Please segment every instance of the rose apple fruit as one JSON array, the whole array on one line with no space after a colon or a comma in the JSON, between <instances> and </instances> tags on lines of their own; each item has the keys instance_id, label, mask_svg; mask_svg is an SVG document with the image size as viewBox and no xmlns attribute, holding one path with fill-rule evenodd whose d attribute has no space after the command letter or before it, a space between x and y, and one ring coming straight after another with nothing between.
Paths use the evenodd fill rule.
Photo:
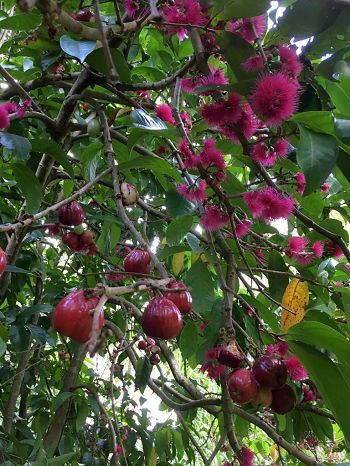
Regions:
<instances>
[{"instance_id":1,"label":"rose apple fruit","mask_svg":"<svg viewBox=\"0 0 350 466\"><path fill-rule=\"evenodd\" d=\"M84 211L81 205L76 201L71 201L64 205L59 208L58 212L58 216L61 223L65 225L71 225L75 226L83 223L85 216Z\"/></svg>"},{"instance_id":2,"label":"rose apple fruit","mask_svg":"<svg viewBox=\"0 0 350 466\"><path fill-rule=\"evenodd\" d=\"M136 248L128 254L124 260L124 270L127 272L137 273L144 274L150 274L150 266L151 258L149 253L139 248Z\"/></svg>"},{"instance_id":3,"label":"rose apple fruit","mask_svg":"<svg viewBox=\"0 0 350 466\"><path fill-rule=\"evenodd\" d=\"M278 388L284 385L286 381L287 377L287 369L284 363L280 358L273 356L262 356L255 361L252 369L256 380L260 385L274 389Z\"/></svg>"},{"instance_id":4,"label":"rose apple fruit","mask_svg":"<svg viewBox=\"0 0 350 466\"><path fill-rule=\"evenodd\" d=\"M83 344L89 339L92 328L93 316L91 312L95 309L99 301L98 297L85 298L84 290L78 290L72 292L66 296L58 303L53 312L52 317L52 323L55 330L59 333L66 336L79 343ZM99 316L99 328L102 329L104 322L104 313L102 309Z\"/></svg>"},{"instance_id":5,"label":"rose apple fruit","mask_svg":"<svg viewBox=\"0 0 350 466\"><path fill-rule=\"evenodd\" d=\"M275 413L280 414L285 414L292 410L296 403L296 398L295 393L293 389L290 385L286 384L281 387L274 390L272 390L272 399L271 408Z\"/></svg>"},{"instance_id":6,"label":"rose apple fruit","mask_svg":"<svg viewBox=\"0 0 350 466\"><path fill-rule=\"evenodd\" d=\"M0 277L2 276L6 268L7 262L7 257L5 252L0 246Z\"/></svg>"},{"instance_id":7,"label":"rose apple fruit","mask_svg":"<svg viewBox=\"0 0 350 466\"><path fill-rule=\"evenodd\" d=\"M87 9L82 9L78 11L75 15L75 19L78 21L82 21L89 22L92 17L94 17L94 13L90 10L86 8Z\"/></svg>"},{"instance_id":8,"label":"rose apple fruit","mask_svg":"<svg viewBox=\"0 0 350 466\"><path fill-rule=\"evenodd\" d=\"M270 388L266 387L260 387L253 401L254 404L257 404L261 406L266 407L270 406L272 402L272 392Z\"/></svg>"},{"instance_id":9,"label":"rose apple fruit","mask_svg":"<svg viewBox=\"0 0 350 466\"><path fill-rule=\"evenodd\" d=\"M182 282L177 282L175 281L168 284L167 288L173 289L180 288L184 288L184 291L172 292L168 292L164 293L164 298L168 299L174 303L178 308L183 315L191 313L192 309L192 297L190 292L186 290L186 285Z\"/></svg>"},{"instance_id":10,"label":"rose apple fruit","mask_svg":"<svg viewBox=\"0 0 350 466\"><path fill-rule=\"evenodd\" d=\"M251 370L243 368L238 369L230 375L227 383L230 396L235 403L244 404L253 401L258 391L258 386L255 380L253 372Z\"/></svg>"},{"instance_id":11,"label":"rose apple fruit","mask_svg":"<svg viewBox=\"0 0 350 466\"><path fill-rule=\"evenodd\" d=\"M141 324L144 332L152 337L165 340L177 337L181 332L183 325L182 317L180 312L173 302L163 297L156 297L151 300L145 310L142 317Z\"/></svg>"},{"instance_id":12,"label":"rose apple fruit","mask_svg":"<svg viewBox=\"0 0 350 466\"><path fill-rule=\"evenodd\" d=\"M242 354L238 348L235 341L231 340L226 347L223 346L219 348L218 356L217 358L220 363L229 367L234 368L238 368L241 364L243 362L244 358Z\"/></svg>"}]
</instances>

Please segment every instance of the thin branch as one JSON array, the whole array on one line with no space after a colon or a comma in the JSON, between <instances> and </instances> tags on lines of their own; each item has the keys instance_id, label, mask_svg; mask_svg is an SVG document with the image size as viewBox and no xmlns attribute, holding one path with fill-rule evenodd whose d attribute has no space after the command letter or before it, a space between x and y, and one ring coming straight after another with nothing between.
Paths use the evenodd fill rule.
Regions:
<instances>
[{"instance_id":1,"label":"thin branch","mask_svg":"<svg viewBox=\"0 0 350 466\"><path fill-rule=\"evenodd\" d=\"M176 414L184 430L195 448L201 457L205 465L208 461L203 451L199 445L197 441L188 427L181 413L180 412L176 412Z\"/></svg>"}]
</instances>

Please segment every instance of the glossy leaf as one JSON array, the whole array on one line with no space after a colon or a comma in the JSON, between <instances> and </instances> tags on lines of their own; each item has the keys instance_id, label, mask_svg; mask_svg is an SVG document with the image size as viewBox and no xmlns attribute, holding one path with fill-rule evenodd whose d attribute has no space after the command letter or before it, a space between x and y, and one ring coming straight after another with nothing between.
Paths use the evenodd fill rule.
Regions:
<instances>
[{"instance_id":1,"label":"glossy leaf","mask_svg":"<svg viewBox=\"0 0 350 466\"><path fill-rule=\"evenodd\" d=\"M13 164L12 168L18 186L25 198L27 207L26 208L29 213L34 213L38 211L43 199L43 195L41 186L38 180L35 176L33 172L26 165L18 164Z\"/></svg>"},{"instance_id":2,"label":"glossy leaf","mask_svg":"<svg viewBox=\"0 0 350 466\"><path fill-rule=\"evenodd\" d=\"M28 139L24 137L6 132L0 132L0 144L1 144L14 154L17 159L22 160L28 160L30 156L30 151L32 150L32 146Z\"/></svg>"},{"instance_id":3,"label":"glossy leaf","mask_svg":"<svg viewBox=\"0 0 350 466\"><path fill-rule=\"evenodd\" d=\"M70 37L66 35L62 35L60 39L60 45L62 50L67 54L76 58L81 62L84 62L87 56L94 50L96 45L96 41L84 40L75 40Z\"/></svg>"}]
</instances>

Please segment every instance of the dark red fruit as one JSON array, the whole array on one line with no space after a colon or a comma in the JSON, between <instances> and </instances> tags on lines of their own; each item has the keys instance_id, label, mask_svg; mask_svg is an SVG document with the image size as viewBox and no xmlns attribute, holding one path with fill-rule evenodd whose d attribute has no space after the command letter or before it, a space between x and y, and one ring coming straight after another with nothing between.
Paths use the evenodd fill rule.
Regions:
<instances>
[{"instance_id":1,"label":"dark red fruit","mask_svg":"<svg viewBox=\"0 0 350 466\"><path fill-rule=\"evenodd\" d=\"M91 312L97 305L99 301L98 297L85 298L83 290L77 290L64 297L57 305L52 314L52 323L55 330L61 334L69 337L73 340L82 344L88 341L92 328L93 316ZM99 316L99 328L102 329L104 322L104 312L102 310Z\"/></svg>"},{"instance_id":2,"label":"dark red fruit","mask_svg":"<svg viewBox=\"0 0 350 466\"><path fill-rule=\"evenodd\" d=\"M61 230L60 224L52 224L48 225L48 230L49 234L54 236L60 234Z\"/></svg>"},{"instance_id":3,"label":"dark red fruit","mask_svg":"<svg viewBox=\"0 0 350 466\"><path fill-rule=\"evenodd\" d=\"M182 291L176 292L168 292L164 293L164 297L172 301L178 308L182 314L187 314L191 313L192 309L192 297L190 292L186 290ZM171 282L166 286L171 289L178 288L186 288L186 285L182 281L178 282Z\"/></svg>"},{"instance_id":4,"label":"dark red fruit","mask_svg":"<svg viewBox=\"0 0 350 466\"><path fill-rule=\"evenodd\" d=\"M241 364L243 360L243 358L235 355L225 348L221 348L217 358L220 363L229 367L234 368L238 368Z\"/></svg>"},{"instance_id":5,"label":"dark red fruit","mask_svg":"<svg viewBox=\"0 0 350 466\"><path fill-rule=\"evenodd\" d=\"M145 350L148 346L147 342L144 340L140 340L138 343L138 348L141 350Z\"/></svg>"},{"instance_id":6,"label":"dark red fruit","mask_svg":"<svg viewBox=\"0 0 350 466\"><path fill-rule=\"evenodd\" d=\"M161 352L161 348L157 345L154 345L150 347L150 352L153 354L159 354Z\"/></svg>"},{"instance_id":7,"label":"dark red fruit","mask_svg":"<svg viewBox=\"0 0 350 466\"><path fill-rule=\"evenodd\" d=\"M88 9L81 9L76 13L75 18L78 21L82 21L89 22L92 17L94 17L94 15L92 11Z\"/></svg>"},{"instance_id":8,"label":"dark red fruit","mask_svg":"<svg viewBox=\"0 0 350 466\"><path fill-rule=\"evenodd\" d=\"M253 372L256 380L260 385L274 389L278 388L284 385L286 381L287 377L287 369L284 363L280 358L273 356L262 356L256 360L253 366Z\"/></svg>"},{"instance_id":9,"label":"dark red fruit","mask_svg":"<svg viewBox=\"0 0 350 466\"><path fill-rule=\"evenodd\" d=\"M131 184L126 182L122 182L120 186L120 189L122 198L122 202L124 206L128 206L137 203L139 197L137 189Z\"/></svg>"},{"instance_id":10,"label":"dark red fruit","mask_svg":"<svg viewBox=\"0 0 350 466\"><path fill-rule=\"evenodd\" d=\"M142 327L145 333L153 337L166 340L177 337L181 331L183 326L182 316L180 312L173 302L163 297L156 297L150 301L143 314L141 322Z\"/></svg>"},{"instance_id":11,"label":"dark red fruit","mask_svg":"<svg viewBox=\"0 0 350 466\"><path fill-rule=\"evenodd\" d=\"M160 358L159 354L152 354L150 358L150 362L152 365L156 365L160 362Z\"/></svg>"},{"instance_id":12,"label":"dark red fruit","mask_svg":"<svg viewBox=\"0 0 350 466\"><path fill-rule=\"evenodd\" d=\"M139 273L144 274L150 274L150 266L151 258L149 252L138 248L136 249L130 252L124 260L124 270L127 272Z\"/></svg>"},{"instance_id":13,"label":"dark red fruit","mask_svg":"<svg viewBox=\"0 0 350 466\"><path fill-rule=\"evenodd\" d=\"M240 368L231 374L229 378L227 383L230 396L234 402L241 404L247 403L252 401L255 397L258 391L258 387L256 382L252 371L244 368Z\"/></svg>"},{"instance_id":14,"label":"dark red fruit","mask_svg":"<svg viewBox=\"0 0 350 466\"><path fill-rule=\"evenodd\" d=\"M95 235L91 230L87 230L82 233L80 238L82 242L86 245L90 245L94 243Z\"/></svg>"},{"instance_id":15,"label":"dark red fruit","mask_svg":"<svg viewBox=\"0 0 350 466\"><path fill-rule=\"evenodd\" d=\"M272 391L272 398L271 409L278 414L286 414L294 408L296 401L296 397L293 389L290 385L286 384L279 388Z\"/></svg>"},{"instance_id":16,"label":"dark red fruit","mask_svg":"<svg viewBox=\"0 0 350 466\"><path fill-rule=\"evenodd\" d=\"M253 402L255 404L262 405L260 406L266 407L270 406L272 401L272 392L270 388L266 387L260 387L258 390L257 394L254 399Z\"/></svg>"},{"instance_id":17,"label":"dark red fruit","mask_svg":"<svg viewBox=\"0 0 350 466\"><path fill-rule=\"evenodd\" d=\"M0 275L1 277L4 272L7 264L7 258L6 254L2 248L0 246Z\"/></svg>"},{"instance_id":18,"label":"dark red fruit","mask_svg":"<svg viewBox=\"0 0 350 466\"><path fill-rule=\"evenodd\" d=\"M58 214L60 222L65 225L71 225L75 226L83 223L85 216L84 211L81 205L76 201L72 201L60 207L58 211Z\"/></svg>"},{"instance_id":19,"label":"dark red fruit","mask_svg":"<svg viewBox=\"0 0 350 466\"><path fill-rule=\"evenodd\" d=\"M67 232L69 233L64 234L62 238L62 240L71 250L75 251L78 246L79 242L79 237L76 233L72 232Z\"/></svg>"},{"instance_id":20,"label":"dark red fruit","mask_svg":"<svg viewBox=\"0 0 350 466\"><path fill-rule=\"evenodd\" d=\"M156 345L156 342L153 338L149 337L148 337L146 341L148 346L152 346Z\"/></svg>"}]
</instances>

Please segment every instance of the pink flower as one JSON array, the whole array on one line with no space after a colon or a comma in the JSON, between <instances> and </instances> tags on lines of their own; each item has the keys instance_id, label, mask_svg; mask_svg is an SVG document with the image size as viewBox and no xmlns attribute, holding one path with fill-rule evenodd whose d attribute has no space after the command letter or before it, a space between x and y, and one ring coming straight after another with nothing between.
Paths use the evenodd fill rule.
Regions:
<instances>
[{"instance_id":1,"label":"pink flower","mask_svg":"<svg viewBox=\"0 0 350 466\"><path fill-rule=\"evenodd\" d=\"M169 105L165 104L161 104L156 106L156 113L159 118L165 122L167 122L175 126L176 123L174 118L172 114L172 109Z\"/></svg>"},{"instance_id":2,"label":"pink flower","mask_svg":"<svg viewBox=\"0 0 350 466\"><path fill-rule=\"evenodd\" d=\"M200 158L196 155L188 145L185 139L181 139L179 146L179 149L183 156L184 157L183 161L186 169L197 168L200 162Z\"/></svg>"},{"instance_id":3,"label":"pink flower","mask_svg":"<svg viewBox=\"0 0 350 466\"><path fill-rule=\"evenodd\" d=\"M302 365L299 360L295 355L291 355L285 362L290 378L295 381L300 381L304 380L308 378L308 374L306 370Z\"/></svg>"},{"instance_id":4,"label":"pink flower","mask_svg":"<svg viewBox=\"0 0 350 466\"><path fill-rule=\"evenodd\" d=\"M278 157L285 157L288 153L289 146L289 142L285 139L281 138L277 140L276 140L274 144L275 151Z\"/></svg>"},{"instance_id":5,"label":"pink flower","mask_svg":"<svg viewBox=\"0 0 350 466\"><path fill-rule=\"evenodd\" d=\"M217 102L212 104L208 104L202 107L200 111L201 115L206 121L209 126L214 127L222 127L227 124L236 124L242 115L242 112L240 104L241 100L240 96L234 93L230 93L226 102Z\"/></svg>"},{"instance_id":6,"label":"pink flower","mask_svg":"<svg viewBox=\"0 0 350 466\"><path fill-rule=\"evenodd\" d=\"M139 9L139 7L138 3L134 0L123 0L125 11L127 15L129 18L133 18L135 14Z\"/></svg>"},{"instance_id":7,"label":"pink flower","mask_svg":"<svg viewBox=\"0 0 350 466\"><path fill-rule=\"evenodd\" d=\"M255 256L259 262L260 261L262 263L266 261L266 258L264 252L260 249L255 249L252 251Z\"/></svg>"},{"instance_id":8,"label":"pink flower","mask_svg":"<svg viewBox=\"0 0 350 466\"><path fill-rule=\"evenodd\" d=\"M283 357L287 354L288 350L288 344L285 342L278 342L278 343L271 345L267 345L265 348L265 353L268 355L277 355Z\"/></svg>"},{"instance_id":9,"label":"pink flower","mask_svg":"<svg viewBox=\"0 0 350 466\"><path fill-rule=\"evenodd\" d=\"M198 87L201 86L209 86L224 85L228 84L228 79L226 78L223 70L219 68L217 69L215 68L211 65L209 65L210 70L210 74L206 76L198 77L196 80L196 84ZM209 95L216 91L210 90L206 90L208 91L201 91L200 94L203 95Z\"/></svg>"},{"instance_id":10,"label":"pink flower","mask_svg":"<svg viewBox=\"0 0 350 466\"><path fill-rule=\"evenodd\" d=\"M249 233L252 222L248 220L244 220L239 223L236 224L235 231L238 238L241 238L245 236Z\"/></svg>"},{"instance_id":11,"label":"pink flower","mask_svg":"<svg viewBox=\"0 0 350 466\"><path fill-rule=\"evenodd\" d=\"M328 193L330 188L330 184L326 182L324 183L323 183L321 187L321 191L325 193Z\"/></svg>"},{"instance_id":12,"label":"pink flower","mask_svg":"<svg viewBox=\"0 0 350 466\"><path fill-rule=\"evenodd\" d=\"M246 447L242 447L241 454L242 452L242 460L240 460L240 466L253 466L253 462L255 455L250 449Z\"/></svg>"},{"instance_id":13,"label":"pink flower","mask_svg":"<svg viewBox=\"0 0 350 466\"><path fill-rule=\"evenodd\" d=\"M204 357L206 362L201 366L200 371L203 372L207 372L210 378L215 380L219 378L225 371L225 366L219 363L217 359L220 349L219 347L215 347L207 350Z\"/></svg>"},{"instance_id":14,"label":"pink flower","mask_svg":"<svg viewBox=\"0 0 350 466\"><path fill-rule=\"evenodd\" d=\"M344 267L347 273L350 273L350 263L346 263Z\"/></svg>"},{"instance_id":15,"label":"pink flower","mask_svg":"<svg viewBox=\"0 0 350 466\"><path fill-rule=\"evenodd\" d=\"M256 55L258 56L254 56L250 57L244 61L241 65L242 68L247 72L255 72L260 70L263 69L264 65L263 57L260 55Z\"/></svg>"},{"instance_id":16,"label":"pink flower","mask_svg":"<svg viewBox=\"0 0 350 466\"><path fill-rule=\"evenodd\" d=\"M207 230L210 231L218 230L228 223L229 219L228 215L221 211L219 207L212 205L206 207L204 212L200 220L201 225Z\"/></svg>"},{"instance_id":17,"label":"pink flower","mask_svg":"<svg viewBox=\"0 0 350 466\"><path fill-rule=\"evenodd\" d=\"M182 79L181 82L181 89L185 92L189 93L193 93L195 91L196 85L196 80L193 78L188 78L186 79Z\"/></svg>"},{"instance_id":18,"label":"pink flower","mask_svg":"<svg viewBox=\"0 0 350 466\"><path fill-rule=\"evenodd\" d=\"M252 146L250 154L252 159L256 162L262 165L267 167L271 167L276 163L277 155L273 147L269 146L264 142L259 142Z\"/></svg>"},{"instance_id":19,"label":"pink flower","mask_svg":"<svg viewBox=\"0 0 350 466\"><path fill-rule=\"evenodd\" d=\"M229 31L238 35L248 42L253 42L257 38L261 38L264 34L266 30L266 19L263 15L249 18L245 18L231 21L228 24L228 29Z\"/></svg>"},{"instance_id":20,"label":"pink flower","mask_svg":"<svg viewBox=\"0 0 350 466\"><path fill-rule=\"evenodd\" d=\"M298 172L295 176L297 183L298 187L297 187L296 191L302 194L304 193L306 182L305 176L302 172Z\"/></svg>"},{"instance_id":21,"label":"pink flower","mask_svg":"<svg viewBox=\"0 0 350 466\"><path fill-rule=\"evenodd\" d=\"M0 105L0 130L4 130L8 128L10 126L10 122L9 113L12 113L17 111L18 109L17 105L10 102L3 103L5 104Z\"/></svg>"},{"instance_id":22,"label":"pink flower","mask_svg":"<svg viewBox=\"0 0 350 466\"><path fill-rule=\"evenodd\" d=\"M254 134L258 126L256 117L249 104L247 103L241 106L242 113L237 123L236 127L242 131L245 138L250 139ZM220 128L221 132L227 137L240 144L240 140L237 134L236 128L231 124L227 124Z\"/></svg>"},{"instance_id":23,"label":"pink flower","mask_svg":"<svg viewBox=\"0 0 350 466\"><path fill-rule=\"evenodd\" d=\"M277 48L279 52L281 65L281 71L290 77L290 78L295 79L299 76L302 70L302 65L296 52L294 48L289 47L285 45L279 45Z\"/></svg>"},{"instance_id":24,"label":"pink flower","mask_svg":"<svg viewBox=\"0 0 350 466\"><path fill-rule=\"evenodd\" d=\"M186 129L191 127L192 123L191 117L190 116L188 112L184 111L183 110L180 114L180 117Z\"/></svg>"},{"instance_id":25,"label":"pink flower","mask_svg":"<svg viewBox=\"0 0 350 466\"><path fill-rule=\"evenodd\" d=\"M225 162L223 154L215 147L215 139L207 139L204 143L204 147L200 154L201 163L204 168L216 167L220 171L225 171Z\"/></svg>"},{"instance_id":26,"label":"pink flower","mask_svg":"<svg viewBox=\"0 0 350 466\"><path fill-rule=\"evenodd\" d=\"M313 259L312 254L304 250L310 241L306 238L296 236L289 239L289 247L286 251L286 254L291 258L297 261L303 265L309 265Z\"/></svg>"},{"instance_id":27,"label":"pink flower","mask_svg":"<svg viewBox=\"0 0 350 466\"><path fill-rule=\"evenodd\" d=\"M12 111L16 111L16 113L17 117L22 118L25 114L28 109L32 106L32 101L29 99L25 99L20 107L15 106L15 109Z\"/></svg>"},{"instance_id":28,"label":"pink flower","mask_svg":"<svg viewBox=\"0 0 350 466\"><path fill-rule=\"evenodd\" d=\"M150 94L149 91L142 90L138 90L137 89L136 94L145 99L149 99L150 98Z\"/></svg>"},{"instance_id":29,"label":"pink flower","mask_svg":"<svg viewBox=\"0 0 350 466\"><path fill-rule=\"evenodd\" d=\"M168 149L163 145L160 145L156 151L156 154L160 156L161 156L167 153Z\"/></svg>"},{"instance_id":30,"label":"pink flower","mask_svg":"<svg viewBox=\"0 0 350 466\"><path fill-rule=\"evenodd\" d=\"M206 20L202 13L200 4L199 4L198 0L176 0L174 5L164 7L160 10L162 15L165 22L174 23L182 23L196 25L200 26L205 24ZM181 41L184 38L186 33L186 29L182 26L167 26L168 34L173 34L177 33Z\"/></svg>"},{"instance_id":31,"label":"pink flower","mask_svg":"<svg viewBox=\"0 0 350 466\"><path fill-rule=\"evenodd\" d=\"M342 259L344 256L344 254L342 250L337 244L330 240L327 240L325 243L325 250L328 256L333 256L337 258L338 259Z\"/></svg>"},{"instance_id":32,"label":"pink flower","mask_svg":"<svg viewBox=\"0 0 350 466\"><path fill-rule=\"evenodd\" d=\"M314 255L319 258L322 257L324 249L323 243L320 241L316 241L313 245L312 247Z\"/></svg>"},{"instance_id":33,"label":"pink flower","mask_svg":"<svg viewBox=\"0 0 350 466\"><path fill-rule=\"evenodd\" d=\"M275 220L281 218L288 218L292 213L294 205L294 199L291 197L286 197L271 187L266 188L258 191L247 192L243 194L243 198L252 214L254 217L258 217L265 221Z\"/></svg>"},{"instance_id":34,"label":"pink flower","mask_svg":"<svg viewBox=\"0 0 350 466\"><path fill-rule=\"evenodd\" d=\"M122 445L118 444L115 447L115 454L118 455L118 456L123 454L124 453L124 449Z\"/></svg>"},{"instance_id":35,"label":"pink flower","mask_svg":"<svg viewBox=\"0 0 350 466\"><path fill-rule=\"evenodd\" d=\"M265 122L268 126L277 126L292 115L296 109L298 100L298 91L299 87L297 81L294 81L288 78L285 74L278 72L278 73L262 76L258 82L256 87L251 96L251 100L254 110L264 118Z\"/></svg>"},{"instance_id":36,"label":"pink flower","mask_svg":"<svg viewBox=\"0 0 350 466\"><path fill-rule=\"evenodd\" d=\"M181 195L187 200L191 202L203 202L206 198L206 183L204 180L200 180L199 184L197 186L196 184L191 186L184 184L179 184L176 189L177 189L177 192Z\"/></svg>"},{"instance_id":37,"label":"pink flower","mask_svg":"<svg viewBox=\"0 0 350 466\"><path fill-rule=\"evenodd\" d=\"M314 392L309 388L305 386L304 386L302 390L303 390L303 400L304 402L308 402L315 401L316 400L316 396Z\"/></svg>"}]
</instances>

